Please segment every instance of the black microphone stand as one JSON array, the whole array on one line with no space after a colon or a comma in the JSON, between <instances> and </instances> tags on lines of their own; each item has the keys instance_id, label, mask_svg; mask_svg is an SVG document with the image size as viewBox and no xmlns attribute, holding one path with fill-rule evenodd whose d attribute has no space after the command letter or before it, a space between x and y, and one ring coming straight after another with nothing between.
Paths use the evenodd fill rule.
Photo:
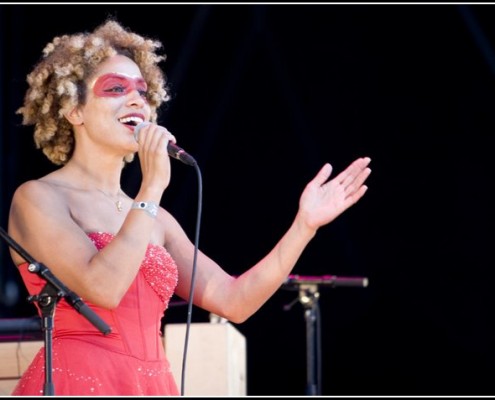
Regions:
<instances>
[{"instance_id":1,"label":"black microphone stand","mask_svg":"<svg viewBox=\"0 0 495 400\"><path fill-rule=\"evenodd\" d=\"M52 396L55 395L52 377L52 343L53 319L57 303L63 298L80 313L84 315L89 321L105 335L111 332L111 328L91 309L83 302L81 298L64 286L51 272L46 266L38 262L32 257L0 227L0 234L17 253L29 263L28 270L33 273L37 273L41 277L47 281L47 283L38 295L29 296L28 301L33 302L37 302L41 311L42 321L41 328L44 333L45 353L45 382L43 391L44 395Z\"/></svg>"},{"instance_id":2,"label":"black microphone stand","mask_svg":"<svg viewBox=\"0 0 495 400\"><path fill-rule=\"evenodd\" d=\"M290 275L282 286L287 289L298 290L298 296L295 300L284 307L284 310L289 310L298 300L304 308L304 314L306 325L306 344L307 366L307 378L306 395L321 395L321 348L320 319L319 305L318 301L320 296L319 286L342 287L366 287L369 279L360 277L339 277L331 275L317 276L308 276Z\"/></svg>"}]
</instances>

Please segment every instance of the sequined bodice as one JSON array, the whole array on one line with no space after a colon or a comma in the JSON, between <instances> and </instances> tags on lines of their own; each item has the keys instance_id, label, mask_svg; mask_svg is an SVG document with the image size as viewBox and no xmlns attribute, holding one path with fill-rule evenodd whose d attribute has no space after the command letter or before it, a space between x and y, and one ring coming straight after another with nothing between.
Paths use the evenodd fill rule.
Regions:
<instances>
[{"instance_id":1,"label":"sequined bodice","mask_svg":"<svg viewBox=\"0 0 495 400\"><path fill-rule=\"evenodd\" d=\"M140 268L140 272L142 272L146 281L164 303L166 308L176 286L178 277L177 268L174 261L164 247L158 245L150 244L147 249L145 258ZM87 234L99 251L113 239L114 235L109 233L99 232L92 232Z\"/></svg>"},{"instance_id":2,"label":"sequined bodice","mask_svg":"<svg viewBox=\"0 0 495 400\"><path fill-rule=\"evenodd\" d=\"M85 302L112 329L108 335L102 335L87 318L77 312L74 307L62 299L57 306L55 314L53 338L75 338L96 344L109 350L134 356L140 359L157 359L163 356L163 346L160 335L161 321L178 282L178 273L176 264L164 247L158 245L150 244L142 264L133 282L117 307L110 310ZM37 275L29 272L26 263L18 267L30 294L38 294L43 288L46 282ZM115 237L110 233L93 232L87 234L99 251ZM108 282L109 288L113 282Z\"/></svg>"}]
</instances>

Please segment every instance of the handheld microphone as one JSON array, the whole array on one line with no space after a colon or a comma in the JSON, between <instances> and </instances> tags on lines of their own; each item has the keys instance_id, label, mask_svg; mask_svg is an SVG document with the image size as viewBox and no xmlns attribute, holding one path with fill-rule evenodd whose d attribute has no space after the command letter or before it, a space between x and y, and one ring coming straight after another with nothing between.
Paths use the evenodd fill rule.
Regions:
<instances>
[{"instance_id":1,"label":"handheld microphone","mask_svg":"<svg viewBox=\"0 0 495 400\"><path fill-rule=\"evenodd\" d=\"M170 141L169 141L167 146L168 154L172 157L188 165L192 166L196 165L196 160L184 150L180 147ZM134 137L137 142L138 138L140 129L151 123L147 122L142 122L135 126L134 131Z\"/></svg>"}]
</instances>

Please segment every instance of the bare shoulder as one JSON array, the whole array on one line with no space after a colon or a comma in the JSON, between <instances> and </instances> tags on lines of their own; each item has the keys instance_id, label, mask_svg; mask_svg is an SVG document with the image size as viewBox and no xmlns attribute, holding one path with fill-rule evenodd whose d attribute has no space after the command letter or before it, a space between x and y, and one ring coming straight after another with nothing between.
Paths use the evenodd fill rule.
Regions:
<instances>
[{"instance_id":1,"label":"bare shoulder","mask_svg":"<svg viewBox=\"0 0 495 400\"><path fill-rule=\"evenodd\" d=\"M34 201L36 204L51 203L61 198L61 194L57 187L49 183L43 179L39 179L37 180L30 180L23 183L17 188L14 194L12 202L13 204L20 203L29 203Z\"/></svg>"},{"instance_id":2,"label":"bare shoulder","mask_svg":"<svg viewBox=\"0 0 495 400\"><path fill-rule=\"evenodd\" d=\"M57 187L41 179L42 180L32 180L24 182L16 189L11 203L8 221L8 230L10 235L22 246L33 249L37 247L37 240L40 231L44 236L49 237L48 232L50 229L54 232L64 226L60 221L67 220L69 213L63 211L68 209L67 205ZM18 256L14 254L13 259L17 265L22 261ZM58 231L56 235L60 236Z\"/></svg>"},{"instance_id":3,"label":"bare shoulder","mask_svg":"<svg viewBox=\"0 0 495 400\"><path fill-rule=\"evenodd\" d=\"M18 187L14 193L10 207L9 220L11 224L23 223L34 218L40 221L47 218L53 218L53 221L70 215L70 211L68 205L66 195L61 187L43 178L35 180L30 180L23 183Z\"/></svg>"}]
</instances>

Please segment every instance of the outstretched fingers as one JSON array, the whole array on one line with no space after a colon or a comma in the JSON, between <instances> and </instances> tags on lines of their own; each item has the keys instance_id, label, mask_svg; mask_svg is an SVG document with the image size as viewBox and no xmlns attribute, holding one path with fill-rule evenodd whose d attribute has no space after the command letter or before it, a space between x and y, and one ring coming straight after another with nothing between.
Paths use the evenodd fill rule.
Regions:
<instances>
[{"instance_id":1,"label":"outstretched fingers","mask_svg":"<svg viewBox=\"0 0 495 400\"><path fill-rule=\"evenodd\" d=\"M316 229L323 225L327 224L360 199L366 193L367 187L363 184L371 172L368 166L371 160L367 157L357 159L335 178L328 180L332 170L331 164L326 163L307 186L303 192L300 199L300 210L305 222L306 226Z\"/></svg>"},{"instance_id":2,"label":"outstretched fingers","mask_svg":"<svg viewBox=\"0 0 495 400\"><path fill-rule=\"evenodd\" d=\"M369 157L363 157L356 160L337 176L334 180L340 187L343 192L345 203L349 205L353 204L359 200L363 196L367 189L364 183L371 173L371 169L368 166L371 160Z\"/></svg>"},{"instance_id":3,"label":"outstretched fingers","mask_svg":"<svg viewBox=\"0 0 495 400\"><path fill-rule=\"evenodd\" d=\"M343 171L334 179L338 182L346 187L364 170L365 170L371 161L370 157L357 158L354 162L353 162Z\"/></svg>"},{"instance_id":4,"label":"outstretched fingers","mask_svg":"<svg viewBox=\"0 0 495 400\"><path fill-rule=\"evenodd\" d=\"M345 172L345 176L341 182L346 196L346 200L353 204L359 200L364 194L368 188L364 183L367 179L371 173L371 169L368 166L370 162L370 158L366 157L355 161Z\"/></svg>"}]
</instances>

